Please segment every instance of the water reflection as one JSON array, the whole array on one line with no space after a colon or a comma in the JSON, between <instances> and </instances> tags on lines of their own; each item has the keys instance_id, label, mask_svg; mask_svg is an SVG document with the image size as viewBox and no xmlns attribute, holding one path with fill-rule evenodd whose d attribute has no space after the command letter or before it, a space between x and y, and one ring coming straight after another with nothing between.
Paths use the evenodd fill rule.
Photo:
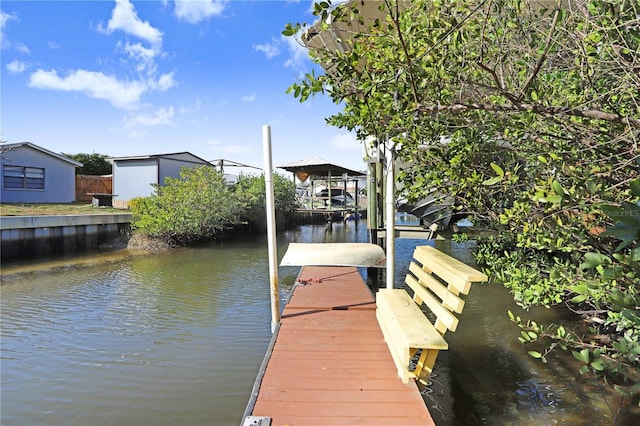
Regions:
<instances>
[{"instance_id":1,"label":"water reflection","mask_svg":"<svg viewBox=\"0 0 640 426\"><path fill-rule=\"evenodd\" d=\"M2 426L31 424L66 425L170 425L238 425L271 335L267 251L265 240L259 237L247 240L228 241L162 253L139 255L123 251L55 260L45 263L2 267ZM506 309L515 309L507 291L499 286L479 285L472 289L457 332L446 334L451 349L440 354L430 385L422 391L438 425L497 424L611 424L611 413L603 403L605 395L599 389L585 389L560 362L554 371L527 356L516 340L519 330L506 319ZM364 222L302 227L278 235L279 253L282 257L288 242L365 242L368 234ZM398 240L396 282L403 283L414 246L426 243L421 240ZM427 242L471 264L470 245ZM298 267L279 268L284 301L298 273ZM554 316L551 310L534 311L539 318ZM374 287L385 282L384 277L370 281Z\"/></svg>"},{"instance_id":2,"label":"water reflection","mask_svg":"<svg viewBox=\"0 0 640 426\"><path fill-rule=\"evenodd\" d=\"M520 329L508 320L507 311L547 324L558 319L558 310L539 308L525 312L516 306L507 290L501 286L488 284L474 284L469 295L457 330L446 335L450 350L440 352L429 386L421 390L437 425L538 425L560 424L583 425L612 425L620 396L616 393L602 386L588 386L577 377L576 367L570 354L558 352L549 356L549 363L545 365L529 356L517 340ZM402 283L415 245L424 245L425 241L404 239L396 242L396 283ZM473 264L473 242L458 244L445 239L426 242L468 264ZM640 409L628 406L626 411L618 416L618 425L634 425L640 423Z\"/></svg>"}]
</instances>

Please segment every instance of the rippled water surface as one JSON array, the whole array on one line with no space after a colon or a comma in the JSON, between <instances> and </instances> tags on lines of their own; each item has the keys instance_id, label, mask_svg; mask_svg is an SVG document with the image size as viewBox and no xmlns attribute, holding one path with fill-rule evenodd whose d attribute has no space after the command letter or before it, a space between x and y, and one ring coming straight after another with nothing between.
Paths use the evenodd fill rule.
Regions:
<instances>
[{"instance_id":1,"label":"rippled water surface","mask_svg":"<svg viewBox=\"0 0 640 426\"><path fill-rule=\"evenodd\" d=\"M1 295L2 344L1 375L1 425L239 425L271 334L266 240L257 238L149 254L131 254L127 250L25 265L3 265ZM610 424L610 415L599 401L603 398L574 388L575 381L560 368L550 374L527 356L516 341L517 333L505 318L506 309L514 309L509 295L499 286L481 286L473 290L457 332L446 336L453 350L441 353L431 386L424 390L425 399L438 424L569 424ZM279 253L282 257L288 242L366 242L366 226L363 221L357 228L354 223L334 225L330 233L325 226L307 226L279 235ZM413 247L425 241L399 239L397 282L402 283ZM283 301L296 276L298 268L279 268ZM465 261L471 261L468 247L437 242L438 247Z\"/></svg>"}]
</instances>

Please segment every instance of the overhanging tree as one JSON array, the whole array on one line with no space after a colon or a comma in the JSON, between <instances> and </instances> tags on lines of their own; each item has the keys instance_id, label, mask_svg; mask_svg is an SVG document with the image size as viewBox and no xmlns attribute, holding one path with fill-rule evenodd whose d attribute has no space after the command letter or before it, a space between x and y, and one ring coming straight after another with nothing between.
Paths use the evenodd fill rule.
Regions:
<instances>
[{"instance_id":1,"label":"overhanging tree","mask_svg":"<svg viewBox=\"0 0 640 426\"><path fill-rule=\"evenodd\" d=\"M488 272L511 289L517 302L526 307L539 304L546 306L572 300L567 306L591 319L593 336L607 334L609 341L567 337L565 328L548 347L571 349L588 369L617 382L623 392L637 395L640 358L640 255L632 242L619 250L619 240L602 232L621 219L607 215L608 206L624 206L635 201L630 189L640 174L640 7L636 1L605 1L433 0L374 2L379 11L369 12L358 0L333 8L329 2L316 3L315 12L321 22L311 27L304 24L288 24L283 33L293 36L303 31L311 56L328 70L324 75L309 74L288 89L303 102L316 93L327 94L344 109L326 120L331 124L356 131L361 137L389 135L401 143L396 155L411 165L399 175L409 198L417 201L434 188L454 196L456 209L469 214L476 225L496 230L500 237L479 243L478 260L487 265ZM320 48L312 40L325 32L334 34L341 49ZM552 333L530 333L531 340L558 335L556 327ZM547 351L532 354L546 360Z\"/></svg>"}]
</instances>

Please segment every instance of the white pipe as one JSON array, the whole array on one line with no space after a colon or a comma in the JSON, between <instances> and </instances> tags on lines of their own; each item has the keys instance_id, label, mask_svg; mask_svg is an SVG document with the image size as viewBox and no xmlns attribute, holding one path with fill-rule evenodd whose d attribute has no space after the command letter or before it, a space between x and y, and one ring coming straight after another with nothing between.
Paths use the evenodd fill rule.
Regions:
<instances>
[{"instance_id":1,"label":"white pipe","mask_svg":"<svg viewBox=\"0 0 640 426\"><path fill-rule=\"evenodd\" d=\"M263 125L263 150L264 168L266 199L267 233L268 247L270 282L271 306L272 315L271 330L274 333L280 321L280 307L278 283L278 272L277 257L276 234L274 191L272 171L271 138L271 130L269 125Z\"/></svg>"},{"instance_id":2,"label":"white pipe","mask_svg":"<svg viewBox=\"0 0 640 426\"><path fill-rule=\"evenodd\" d=\"M386 192L385 196L386 202L386 287L393 290L395 279L395 197L394 166L393 151L389 145L391 141L387 141L387 164L386 187Z\"/></svg>"}]
</instances>

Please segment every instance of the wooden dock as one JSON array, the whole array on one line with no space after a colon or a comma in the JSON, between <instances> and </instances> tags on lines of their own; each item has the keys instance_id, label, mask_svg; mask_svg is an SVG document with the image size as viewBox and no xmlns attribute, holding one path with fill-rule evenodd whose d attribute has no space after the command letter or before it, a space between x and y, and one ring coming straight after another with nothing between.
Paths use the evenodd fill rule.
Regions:
<instances>
[{"instance_id":1,"label":"wooden dock","mask_svg":"<svg viewBox=\"0 0 640 426\"><path fill-rule=\"evenodd\" d=\"M355 267L322 267L304 266L301 271L282 316L280 325L274 336L255 385L244 417L252 416L252 424L260 424L258 418L271 418L271 425L435 425L414 381L404 385L398 376L395 365L376 319L376 306L373 296Z\"/></svg>"}]
</instances>

